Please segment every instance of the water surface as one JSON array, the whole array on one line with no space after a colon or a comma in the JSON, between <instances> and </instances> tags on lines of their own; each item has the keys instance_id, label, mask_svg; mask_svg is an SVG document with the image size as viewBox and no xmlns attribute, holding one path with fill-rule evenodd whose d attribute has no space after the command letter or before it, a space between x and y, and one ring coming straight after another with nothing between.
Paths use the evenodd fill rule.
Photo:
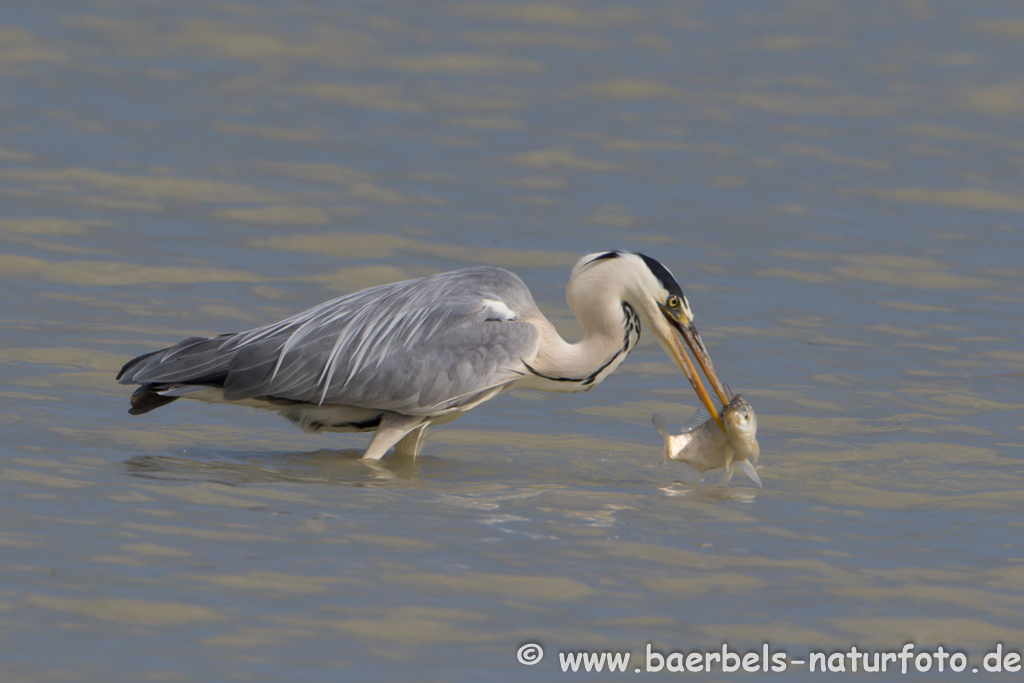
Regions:
<instances>
[{"instance_id":1,"label":"water surface","mask_svg":"<svg viewBox=\"0 0 1024 683\"><path fill-rule=\"evenodd\" d=\"M797 658L813 651L947 647L979 659L997 643L1024 650L1021 529L1024 504L1024 298L1021 173L1024 162L1023 12L1015 6L936 2L708 3L548 3L112 2L12 3L0 10L0 192L0 398L5 439L0 447L0 672L4 681L544 680L559 677L557 651L597 650L759 649L764 642ZM365 436L306 436L269 414L184 401L135 419L113 375L128 358L192 335L249 329L353 289L473 264L501 265L517 271L567 338L579 333L562 294L569 269L580 253L607 248L635 249L658 257L677 274L722 377L758 409L764 486L684 486L661 457L652 411L683 422L697 401L649 334L619 372L594 391L572 397L512 392L433 434L421 459L358 462ZM546 659L527 670L514 657L527 641L544 645Z\"/></svg>"}]
</instances>

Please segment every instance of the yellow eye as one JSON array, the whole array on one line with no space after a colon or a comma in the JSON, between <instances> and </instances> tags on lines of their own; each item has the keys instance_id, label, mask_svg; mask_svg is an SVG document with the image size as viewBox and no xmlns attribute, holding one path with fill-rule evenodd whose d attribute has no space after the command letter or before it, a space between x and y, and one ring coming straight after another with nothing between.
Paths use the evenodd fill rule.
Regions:
<instances>
[{"instance_id":1,"label":"yellow eye","mask_svg":"<svg viewBox=\"0 0 1024 683\"><path fill-rule=\"evenodd\" d=\"M680 307L680 302L678 297L673 296L668 299L667 304L669 308L674 309Z\"/></svg>"}]
</instances>

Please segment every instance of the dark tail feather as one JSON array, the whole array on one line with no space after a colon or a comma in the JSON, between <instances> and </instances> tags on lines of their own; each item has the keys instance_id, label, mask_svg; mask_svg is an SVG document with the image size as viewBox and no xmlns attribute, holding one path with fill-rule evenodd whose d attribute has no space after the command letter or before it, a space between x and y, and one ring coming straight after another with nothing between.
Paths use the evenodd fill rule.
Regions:
<instances>
[{"instance_id":1,"label":"dark tail feather","mask_svg":"<svg viewBox=\"0 0 1024 683\"><path fill-rule=\"evenodd\" d=\"M131 407L128 412L132 415L141 415L174 401L179 397L175 396L164 396L159 394L152 390L151 385L142 385L130 397Z\"/></svg>"},{"instance_id":2,"label":"dark tail feather","mask_svg":"<svg viewBox=\"0 0 1024 683\"><path fill-rule=\"evenodd\" d=\"M123 366L116 378L121 384L140 384L130 398L131 406L129 413L133 415L143 414L174 401L181 395L209 388L223 387L228 377L230 367L235 357L234 350L222 350L223 343L233 335L223 335L213 338L191 337L183 340L174 346L141 355L131 360Z\"/></svg>"},{"instance_id":3,"label":"dark tail feather","mask_svg":"<svg viewBox=\"0 0 1024 683\"><path fill-rule=\"evenodd\" d=\"M116 376L116 380L121 380L122 376L128 371L142 361L154 355L166 352L168 349L160 349L162 350L155 351L145 354L136 357L124 364Z\"/></svg>"}]
</instances>

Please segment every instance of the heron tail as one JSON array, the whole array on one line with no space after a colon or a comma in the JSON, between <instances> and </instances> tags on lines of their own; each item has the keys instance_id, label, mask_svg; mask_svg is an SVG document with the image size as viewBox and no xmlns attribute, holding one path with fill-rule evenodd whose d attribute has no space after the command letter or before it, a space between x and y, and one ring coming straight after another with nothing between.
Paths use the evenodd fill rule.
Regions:
<instances>
[{"instance_id":1,"label":"heron tail","mask_svg":"<svg viewBox=\"0 0 1024 683\"><path fill-rule=\"evenodd\" d=\"M209 338L191 337L171 347L141 355L131 360L122 367L116 378L121 384L141 384L131 396L129 414L140 415L165 405L188 393L223 386L232 356L230 352L221 351L222 338Z\"/></svg>"}]
</instances>

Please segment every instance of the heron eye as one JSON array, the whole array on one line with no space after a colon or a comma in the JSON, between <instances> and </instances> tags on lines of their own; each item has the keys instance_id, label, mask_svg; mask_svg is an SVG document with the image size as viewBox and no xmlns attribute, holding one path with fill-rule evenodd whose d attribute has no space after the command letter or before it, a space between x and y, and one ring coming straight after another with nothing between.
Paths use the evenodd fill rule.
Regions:
<instances>
[{"instance_id":1,"label":"heron eye","mask_svg":"<svg viewBox=\"0 0 1024 683\"><path fill-rule=\"evenodd\" d=\"M668 307L674 309L680 307L680 302L679 298L675 296L671 296L667 302Z\"/></svg>"}]
</instances>

